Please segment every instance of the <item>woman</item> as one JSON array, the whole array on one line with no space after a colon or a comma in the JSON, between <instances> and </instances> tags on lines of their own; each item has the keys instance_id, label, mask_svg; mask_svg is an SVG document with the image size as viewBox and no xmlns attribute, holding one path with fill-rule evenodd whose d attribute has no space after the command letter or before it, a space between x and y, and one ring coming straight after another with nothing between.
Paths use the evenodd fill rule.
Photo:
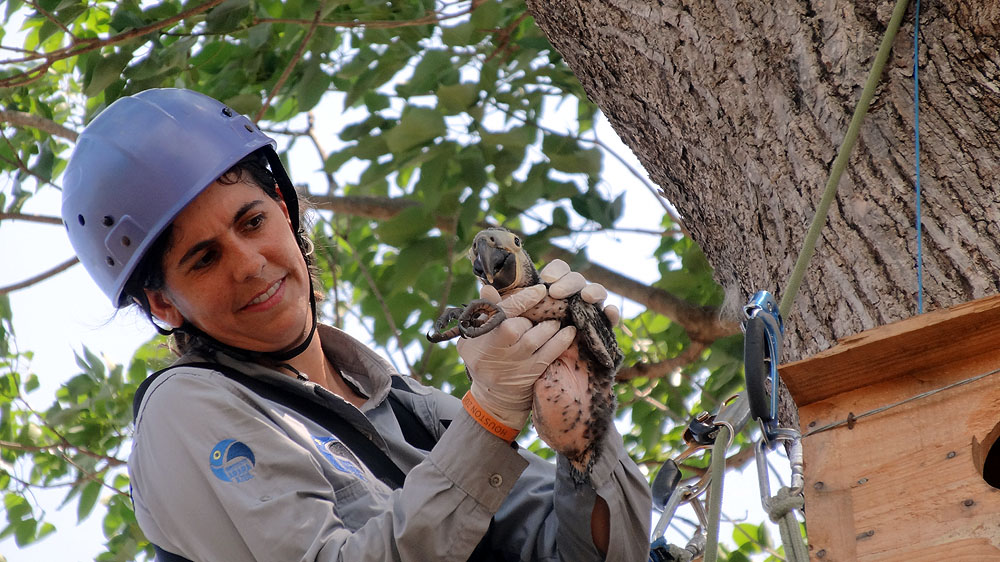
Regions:
<instances>
[{"instance_id":1,"label":"woman","mask_svg":"<svg viewBox=\"0 0 1000 562\"><path fill-rule=\"evenodd\" d=\"M166 553L198 561L269 560L604 560L646 560L650 502L645 480L624 451L620 436L611 429L587 482L573 482L563 457L553 466L511 442L529 415L532 383L573 340L574 328L516 318L547 294L542 284L499 302L509 318L494 331L459 346L473 385L464 402L398 375L381 357L343 332L318 323L308 256L312 248L299 222L297 195L268 138L251 122L215 100L188 90L162 89L119 99L84 130L65 173L63 215L72 243L88 271L117 307L138 304L163 333L173 333L183 355L171 368L148 381L137 401L135 437L129 467L137 520L149 539ZM548 273L563 294L579 292L586 283L564 268ZM484 290L484 297L499 301L497 294Z\"/></svg>"}]
</instances>

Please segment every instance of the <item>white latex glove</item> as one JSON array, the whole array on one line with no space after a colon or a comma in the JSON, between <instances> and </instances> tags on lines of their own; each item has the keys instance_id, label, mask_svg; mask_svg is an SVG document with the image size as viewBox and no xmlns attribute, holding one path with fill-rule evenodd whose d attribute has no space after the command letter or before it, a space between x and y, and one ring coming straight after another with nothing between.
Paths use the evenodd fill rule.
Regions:
<instances>
[{"instance_id":1,"label":"white latex glove","mask_svg":"<svg viewBox=\"0 0 1000 562\"><path fill-rule=\"evenodd\" d=\"M498 305L508 317L499 326L484 335L474 338L461 338L456 346L472 378L471 393L480 406L501 423L519 432L527 419L532 404L533 384L550 364L567 349L574 340L576 329L572 326L560 329L558 320L546 321L534 326L530 320L518 316L542 300L548 294L542 284L523 289L502 300L494 287L486 285L481 290L480 297Z\"/></svg>"},{"instance_id":2,"label":"white latex glove","mask_svg":"<svg viewBox=\"0 0 1000 562\"><path fill-rule=\"evenodd\" d=\"M581 273L571 271L567 263L559 259L555 259L543 268L540 273L541 281L549 284L548 295L557 299L564 299L579 292L584 301L601 307L608 294L606 290L602 285L595 283L588 283ZM617 306L613 305L603 306L603 312L610 322L612 326L617 325L620 319L620 312Z\"/></svg>"}]
</instances>

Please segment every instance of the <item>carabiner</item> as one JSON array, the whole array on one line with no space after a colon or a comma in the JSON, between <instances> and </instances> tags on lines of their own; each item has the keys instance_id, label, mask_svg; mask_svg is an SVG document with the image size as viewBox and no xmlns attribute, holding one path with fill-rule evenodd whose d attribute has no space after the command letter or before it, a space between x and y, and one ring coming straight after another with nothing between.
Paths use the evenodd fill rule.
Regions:
<instances>
[{"instance_id":1,"label":"carabiner","mask_svg":"<svg viewBox=\"0 0 1000 562\"><path fill-rule=\"evenodd\" d=\"M791 480L789 488L790 494L795 495L801 493L804 487L804 472L803 455L800 434L797 430L786 428L777 428L770 443L762 437L755 445L755 457L758 474L759 483L762 506L766 511L770 512L770 505L773 498L770 489L769 474L766 459L767 450L772 448L777 441L789 441L788 458L791 470Z\"/></svg>"}]
</instances>

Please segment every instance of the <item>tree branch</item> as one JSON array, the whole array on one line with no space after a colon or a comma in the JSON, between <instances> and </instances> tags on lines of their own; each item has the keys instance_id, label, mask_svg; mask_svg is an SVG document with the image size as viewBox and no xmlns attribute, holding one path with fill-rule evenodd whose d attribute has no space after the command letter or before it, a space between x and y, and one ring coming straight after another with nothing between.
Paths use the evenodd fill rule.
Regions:
<instances>
[{"instance_id":1,"label":"tree branch","mask_svg":"<svg viewBox=\"0 0 1000 562\"><path fill-rule=\"evenodd\" d=\"M373 29L386 29L399 28L439 23L466 15L475 10L484 0L472 0L469 8L452 14L441 14L435 11L430 12L424 16L410 20L363 20L341 21L320 21L315 24L321 27L354 28L362 27ZM290 18L254 18L252 25L267 23L277 23L303 25L313 25L313 20Z\"/></svg>"},{"instance_id":2,"label":"tree branch","mask_svg":"<svg viewBox=\"0 0 1000 562\"><path fill-rule=\"evenodd\" d=\"M181 12L176 15L166 19L154 22L149 25L129 30L104 39L92 38L80 40L72 45L51 52L31 55L17 59L11 59L0 61L0 65L28 62L40 59L46 60L37 66L22 72L0 80L0 88L5 88L23 85L36 81L43 76L45 72L54 62L107 46L113 45L160 30L192 16L206 11L222 3L225 0L210 0L202 4Z\"/></svg>"},{"instance_id":3,"label":"tree branch","mask_svg":"<svg viewBox=\"0 0 1000 562\"><path fill-rule=\"evenodd\" d=\"M393 334L399 352L409 372L412 376L415 372L406 354L405 349L400 340L400 333L393 318L390 310L385 300L366 265L362 261L357 259L357 255L355 249L350 244L346 237L338 234L345 243L350 249L356 261L370 288L381 307L386 320Z\"/></svg>"},{"instance_id":4,"label":"tree branch","mask_svg":"<svg viewBox=\"0 0 1000 562\"><path fill-rule=\"evenodd\" d=\"M502 107L497 103L491 103L493 107L509 116L514 118L527 125L531 125L548 134L560 136L569 136L575 140L594 144L617 160L638 180L640 181L659 203L666 213L686 237L691 237L683 221L676 211L668 202L662 189L655 186L645 174L641 173L622 156L612 149L597 136L596 129L594 131L594 139L583 137L578 134L564 134L541 125L537 121L533 121L519 115L509 108Z\"/></svg>"},{"instance_id":5,"label":"tree branch","mask_svg":"<svg viewBox=\"0 0 1000 562\"><path fill-rule=\"evenodd\" d=\"M648 309L665 316L683 326L691 340L706 343L711 343L722 337L733 335L739 332L738 323L721 320L717 307L694 305L664 290L641 283L597 264L578 260L578 254L554 245L543 257L546 262L558 258L572 264L577 264L577 270L591 281L601 284L618 294L636 302L644 304Z\"/></svg>"},{"instance_id":6,"label":"tree branch","mask_svg":"<svg viewBox=\"0 0 1000 562\"><path fill-rule=\"evenodd\" d=\"M616 381L620 382L642 377L649 379L664 378L679 369L689 364L698 358L707 346L705 343L693 341L688 347L675 357L654 363L640 363L621 369L616 375Z\"/></svg>"},{"instance_id":7,"label":"tree branch","mask_svg":"<svg viewBox=\"0 0 1000 562\"><path fill-rule=\"evenodd\" d=\"M11 450L26 452L50 452L55 451L63 455L66 449L72 449L96 459L105 461L110 466L124 466L126 462L117 458L92 452L72 445L67 442L47 445L23 445L19 443L6 441L0 441L0 448Z\"/></svg>"},{"instance_id":8,"label":"tree branch","mask_svg":"<svg viewBox=\"0 0 1000 562\"><path fill-rule=\"evenodd\" d=\"M321 10L317 8L313 20L297 50L287 65L255 117L254 122L260 121L266 111L269 107L273 99L284 85L293 70L303 55L306 47L314 34L321 16Z\"/></svg>"},{"instance_id":9,"label":"tree branch","mask_svg":"<svg viewBox=\"0 0 1000 562\"><path fill-rule=\"evenodd\" d=\"M40 282L61 272L78 263L78 258L74 257L49 270L18 283L4 287L0 287L0 295L7 294L18 290L23 289Z\"/></svg>"},{"instance_id":10,"label":"tree branch","mask_svg":"<svg viewBox=\"0 0 1000 562\"><path fill-rule=\"evenodd\" d=\"M49 12L41 7L38 3L28 0L24 0L26 4L32 7L49 21L58 27L72 38L74 44L78 39L67 26L56 18Z\"/></svg>"},{"instance_id":11,"label":"tree branch","mask_svg":"<svg viewBox=\"0 0 1000 562\"><path fill-rule=\"evenodd\" d=\"M58 217L17 213L12 213L0 212L0 221L7 220L21 220L31 222L36 222L46 224L62 225L63 223L62 219Z\"/></svg>"},{"instance_id":12,"label":"tree branch","mask_svg":"<svg viewBox=\"0 0 1000 562\"><path fill-rule=\"evenodd\" d=\"M603 267L578 258L579 254L554 246L542 256L546 262L558 258L575 265L590 280L601 284L611 291L644 305L650 310L666 316L684 327L692 341L708 344L722 337L739 333L739 325L734 322L725 321L720 318L718 309L714 307L694 305L664 290L646 285ZM389 220L404 210L422 205L418 202L402 198L386 198L359 196L310 196L315 208L377 220ZM444 232L454 232L453 221L446 217L437 217L436 226Z\"/></svg>"},{"instance_id":13,"label":"tree branch","mask_svg":"<svg viewBox=\"0 0 1000 562\"><path fill-rule=\"evenodd\" d=\"M0 110L0 122L6 122L18 127L27 127L34 128L54 136L62 137L74 142L78 139L78 133L51 120L38 116L24 112L9 110Z\"/></svg>"}]
</instances>

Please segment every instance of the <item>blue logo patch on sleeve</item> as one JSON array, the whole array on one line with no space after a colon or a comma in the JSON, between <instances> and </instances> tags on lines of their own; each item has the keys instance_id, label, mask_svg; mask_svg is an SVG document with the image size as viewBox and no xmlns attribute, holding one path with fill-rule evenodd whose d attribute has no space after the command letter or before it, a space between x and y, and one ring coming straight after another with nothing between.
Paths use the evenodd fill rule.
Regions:
<instances>
[{"instance_id":1,"label":"blue logo patch on sleeve","mask_svg":"<svg viewBox=\"0 0 1000 562\"><path fill-rule=\"evenodd\" d=\"M351 451L340 441L334 437L326 436L317 436L313 435L312 437L317 449L332 465L337 470L345 473L352 474L364 480L366 479L363 471L360 467L360 463Z\"/></svg>"},{"instance_id":2,"label":"blue logo patch on sleeve","mask_svg":"<svg viewBox=\"0 0 1000 562\"><path fill-rule=\"evenodd\" d=\"M245 443L232 439L227 439L219 442L212 450L210 456L210 467L214 475L224 482L242 482L252 479L254 475L255 457L252 451Z\"/></svg>"}]
</instances>

